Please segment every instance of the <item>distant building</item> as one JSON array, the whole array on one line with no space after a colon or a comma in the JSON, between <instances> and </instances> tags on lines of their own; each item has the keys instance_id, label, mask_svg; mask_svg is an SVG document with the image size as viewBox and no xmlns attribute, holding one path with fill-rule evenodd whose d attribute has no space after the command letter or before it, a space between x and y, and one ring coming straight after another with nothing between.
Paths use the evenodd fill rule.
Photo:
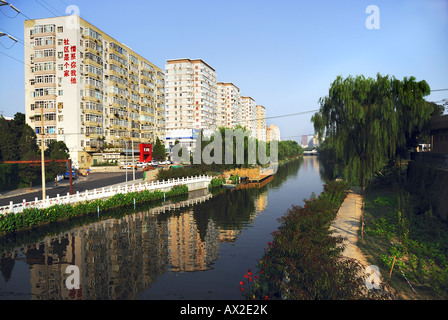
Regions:
<instances>
[{"instance_id":1,"label":"distant building","mask_svg":"<svg viewBox=\"0 0 448 320\"><path fill-rule=\"evenodd\" d=\"M242 125L242 118L241 97L240 90L237 86L232 83L217 82L217 127L233 128L238 125Z\"/></svg>"},{"instance_id":2,"label":"distant building","mask_svg":"<svg viewBox=\"0 0 448 320\"><path fill-rule=\"evenodd\" d=\"M257 109L255 100L251 97L247 96L243 96L242 98L241 96L241 124L244 128L245 126L247 130L249 130L252 137L256 137L257 135Z\"/></svg>"},{"instance_id":3,"label":"distant building","mask_svg":"<svg viewBox=\"0 0 448 320\"><path fill-rule=\"evenodd\" d=\"M265 107L261 105L257 105L256 108L256 121L257 139L260 141L266 141L266 111Z\"/></svg>"},{"instance_id":4,"label":"distant building","mask_svg":"<svg viewBox=\"0 0 448 320\"><path fill-rule=\"evenodd\" d=\"M266 127L266 138L267 142L274 141L274 140L279 141L280 141L280 131L277 125L271 124L270 126Z\"/></svg>"},{"instance_id":5,"label":"distant building","mask_svg":"<svg viewBox=\"0 0 448 320\"><path fill-rule=\"evenodd\" d=\"M301 146L304 148L308 147L308 136L306 135L302 135Z\"/></svg>"}]
</instances>

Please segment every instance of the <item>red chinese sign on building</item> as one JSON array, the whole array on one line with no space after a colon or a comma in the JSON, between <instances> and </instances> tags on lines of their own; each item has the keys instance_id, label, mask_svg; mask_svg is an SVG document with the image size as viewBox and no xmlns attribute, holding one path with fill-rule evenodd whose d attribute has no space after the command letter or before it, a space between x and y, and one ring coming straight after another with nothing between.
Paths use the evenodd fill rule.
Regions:
<instances>
[{"instance_id":1,"label":"red chinese sign on building","mask_svg":"<svg viewBox=\"0 0 448 320\"><path fill-rule=\"evenodd\" d=\"M76 58L76 45L71 46L69 42L69 39L64 39L64 50L63 54L64 64L64 77L66 77L70 78L70 83L72 84L76 84L77 82L77 73L76 69L77 65Z\"/></svg>"}]
</instances>

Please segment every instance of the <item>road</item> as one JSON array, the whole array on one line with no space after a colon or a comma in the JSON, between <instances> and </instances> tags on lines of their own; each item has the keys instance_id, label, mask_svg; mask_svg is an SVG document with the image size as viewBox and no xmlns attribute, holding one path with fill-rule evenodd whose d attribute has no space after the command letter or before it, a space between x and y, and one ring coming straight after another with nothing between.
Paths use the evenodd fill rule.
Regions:
<instances>
[{"instance_id":1,"label":"road","mask_svg":"<svg viewBox=\"0 0 448 320\"><path fill-rule=\"evenodd\" d=\"M82 176L73 180L73 192L82 191L105 187L126 182L126 173L123 169L123 172L104 172L92 173L87 177ZM42 199L42 191L40 187L32 188L36 191L30 191L26 189L18 190L0 195L0 206L9 205L10 201L17 203L22 202L24 198L27 201L33 201L35 198ZM49 183L45 194L51 198L57 196L57 194L66 195L70 190L67 178L66 180L59 182L59 186L54 186L54 183ZM141 181L143 174L142 170L137 170L135 173L135 179ZM127 175L128 182L132 182L133 178L132 170L128 170ZM21 193L23 194L14 195L14 193ZM22 193L26 192L26 194Z\"/></svg>"}]
</instances>

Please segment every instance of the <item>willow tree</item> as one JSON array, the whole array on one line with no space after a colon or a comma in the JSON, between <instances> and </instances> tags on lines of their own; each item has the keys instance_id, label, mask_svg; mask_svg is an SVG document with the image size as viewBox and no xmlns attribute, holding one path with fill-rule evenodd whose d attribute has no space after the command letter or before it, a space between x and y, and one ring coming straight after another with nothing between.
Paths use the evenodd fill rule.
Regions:
<instances>
[{"instance_id":1,"label":"willow tree","mask_svg":"<svg viewBox=\"0 0 448 320\"><path fill-rule=\"evenodd\" d=\"M430 88L425 81L416 82L415 77L405 78L401 81L395 78L378 74L376 79L360 76L343 78L339 75L330 87L328 96L320 98L320 110L312 116L312 120L316 133L325 138L329 146L334 149L334 153L342 175L351 182L360 185L364 191L368 181L373 174L381 170L387 161L395 158L399 149L405 148L416 130L420 130L429 120L434 108L423 99L430 93Z\"/></svg>"}]
</instances>

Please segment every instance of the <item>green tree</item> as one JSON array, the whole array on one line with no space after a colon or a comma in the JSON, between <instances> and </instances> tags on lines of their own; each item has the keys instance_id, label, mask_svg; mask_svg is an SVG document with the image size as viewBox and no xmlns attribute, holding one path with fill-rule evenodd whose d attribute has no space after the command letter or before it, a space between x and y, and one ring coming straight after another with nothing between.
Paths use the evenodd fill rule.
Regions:
<instances>
[{"instance_id":1,"label":"green tree","mask_svg":"<svg viewBox=\"0 0 448 320\"><path fill-rule=\"evenodd\" d=\"M17 130L21 128L21 135L18 141L18 152L21 160L40 160L39 155L39 148L37 144L37 140L36 135L32 128L23 122L21 126L17 126ZM41 170L39 165L19 164L19 172L20 182L28 185L31 187L33 182L36 182L40 175Z\"/></svg>"},{"instance_id":2,"label":"green tree","mask_svg":"<svg viewBox=\"0 0 448 320\"><path fill-rule=\"evenodd\" d=\"M164 161L166 158L166 154L164 145L163 145L158 137L152 151L152 156L153 160L158 161Z\"/></svg>"},{"instance_id":3,"label":"green tree","mask_svg":"<svg viewBox=\"0 0 448 320\"><path fill-rule=\"evenodd\" d=\"M18 160L17 147L17 137L13 135L10 129L10 126L8 122L4 117L0 117L0 161L9 161Z\"/></svg>"},{"instance_id":4,"label":"green tree","mask_svg":"<svg viewBox=\"0 0 448 320\"><path fill-rule=\"evenodd\" d=\"M58 160L69 159L69 151L66 145L63 141L51 140L48 147L45 151L45 157L51 160ZM61 163L49 162L46 166L46 175L49 180L53 180L56 176L56 175L64 173L67 169L67 163Z\"/></svg>"},{"instance_id":5,"label":"green tree","mask_svg":"<svg viewBox=\"0 0 448 320\"><path fill-rule=\"evenodd\" d=\"M379 171L389 160L397 158L398 152L412 143L412 138L429 120L433 111L433 107L425 101L424 97L430 93L429 85L424 81L417 82L414 77L405 78L401 81L395 78L378 74L376 79L360 76L343 78L339 75L330 87L328 96L320 98L320 109L312 118L315 130L320 136L324 136L329 146L334 149L335 159L344 177L351 182L360 185L364 191L367 183L373 174Z\"/></svg>"}]
</instances>

